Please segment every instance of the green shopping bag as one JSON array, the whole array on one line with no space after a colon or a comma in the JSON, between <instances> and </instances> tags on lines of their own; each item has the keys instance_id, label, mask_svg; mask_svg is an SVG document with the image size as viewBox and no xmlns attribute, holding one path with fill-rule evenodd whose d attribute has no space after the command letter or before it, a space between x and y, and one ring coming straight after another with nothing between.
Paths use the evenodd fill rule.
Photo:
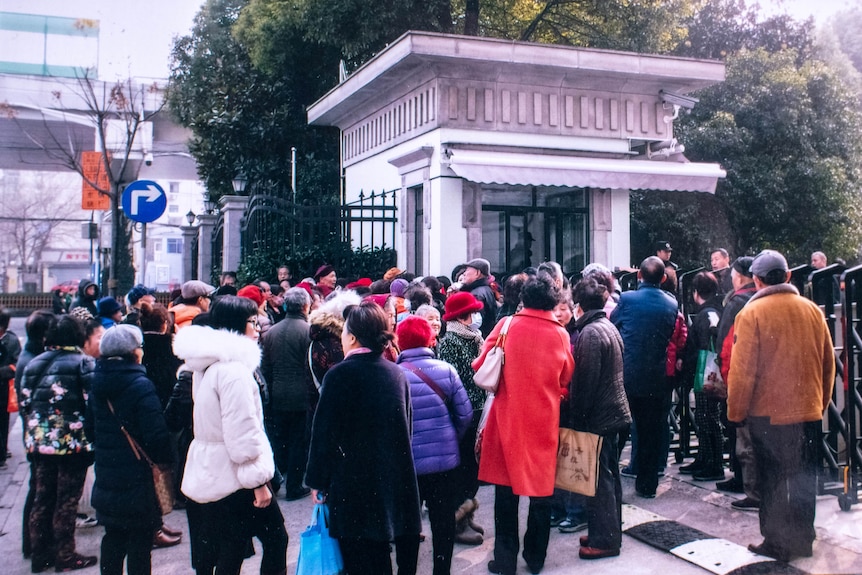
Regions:
<instances>
[{"instance_id":1,"label":"green shopping bag","mask_svg":"<svg viewBox=\"0 0 862 575\"><path fill-rule=\"evenodd\" d=\"M703 392L705 386L710 386L714 389L724 387L724 383L717 360L718 356L714 349L714 339L710 338L710 350L699 350L698 355L698 360L695 375L693 388L695 392Z\"/></svg>"}]
</instances>

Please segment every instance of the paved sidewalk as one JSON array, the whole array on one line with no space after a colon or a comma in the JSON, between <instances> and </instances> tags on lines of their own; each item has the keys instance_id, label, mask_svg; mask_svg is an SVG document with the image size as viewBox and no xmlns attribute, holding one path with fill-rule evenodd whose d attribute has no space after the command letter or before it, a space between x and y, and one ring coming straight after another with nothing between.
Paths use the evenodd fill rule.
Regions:
<instances>
[{"instance_id":1,"label":"paved sidewalk","mask_svg":"<svg viewBox=\"0 0 862 575\"><path fill-rule=\"evenodd\" d=\"M648 500L635 497L632 479L623 478L624 502L636 506L625 512L639 514L649 512L741 546L761 542L757 514L733 509L730 504L737 496L714 491L714 482L693 482L689 476L678 475L675 465L668 465L668 474L661 480L657 498ZM622 554L618 557L589 562L578 559L579 536L586 533L562 534L553 528L543 575L569 575L577 570L592 575L651 575L662 572L677 575L706 575L708 571L660 549L649 546L629 536L624 536ZM812 574L862 574L862 505L855 506L850 512L841 512L834 496L823 496L818 499L816 526L818 538L814 546L814 558L793 561L793 567ZM30 572L29 561L24 560L21 553L21 517L30 469L23 455L19 421L13 430L9 444L13 454L6 469L0 470L0 555L3 559L1 575L23 575ZM484 544L474 547L456 545L451 573L459 575L483 575L487 573L487 561L493 558L493 487L481 487L478 497L481 505L477 513L478 522L485 527L487 535ZM312 508L311 498L290 502L278 497L290 539L288 551L288 573L295 572L299 537L309 520ZM185 537L181 544L173 548L153 550L153 574L158 575L191 574L189 545ZM79 552L99 556L102 527L78 529L76 538ZM426 517L424 531L428 538L420 547L419 575L432 574L430 530ZM165 518L169 525L187 530L185 512L175 511ZM257 555L245 561L242 573L248 575L259 573L259 546ZM522 497L520 514L522 534L525 528L527 499ZM97 566L80 571L85 575L98 573ZM520 560L518 575L527 573L525 564Z\"/></svg>"}]
</instances>

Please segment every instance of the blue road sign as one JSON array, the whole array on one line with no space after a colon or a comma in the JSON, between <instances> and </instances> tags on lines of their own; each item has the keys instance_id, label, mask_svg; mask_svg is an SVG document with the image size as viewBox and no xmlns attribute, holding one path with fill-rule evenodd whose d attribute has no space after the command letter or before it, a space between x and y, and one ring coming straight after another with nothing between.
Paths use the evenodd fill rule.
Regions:
<instances>
[{"instance_id":1,"label":"blue road sign","mask_svg":"<svg viewBox=\"0 0 862 575\"><path fill-rule=\"evenodd\" d=\"M156 182L148 180L137 180L128 185L125 189L122 196L122 208L127 217L135 221L145 223L153 222L163 214L167 205L167 200L165 192Z\"/></svg>"}]
</instances>

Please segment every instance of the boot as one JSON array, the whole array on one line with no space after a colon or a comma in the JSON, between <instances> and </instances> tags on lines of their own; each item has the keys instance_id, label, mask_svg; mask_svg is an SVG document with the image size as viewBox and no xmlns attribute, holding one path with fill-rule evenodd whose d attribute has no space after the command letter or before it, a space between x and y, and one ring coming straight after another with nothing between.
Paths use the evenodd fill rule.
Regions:
<instances>
[{"instance_id":1,"label":"boot","mask_svg":"<svg viewBox=\"0 0 862 575\"><path fill-rule=\"evenodd\" d=\"M469 527L466 517L456 524L455 542L467 545L479 545L483 543L483 536Z\"/></svg>"},{"instance_id":2,"label":"boot","mask_svg":"<svg viewBox=\"0 0 862 575\"><path fill-rule=\"evenodd\" d=\"M458 508L455 513L455 520L458 524L462 523L465 518L470 514L474 512L478 507L478 503L476 499L467 499Z\"/></svg>"},{"instance_id":3,"label":"boot","mask_svg":"<svg viewBox=\"0 0 862 575\"><path fill-rule=\"evenodd\" d=\"M467 526L473 530L483 536L485 532L483 527L479 524L475 522L475 512L479 509L479 504L478 500L474 498L472 501L475 505L474 510L466 516Z\"/></svg>"}]
</instances>

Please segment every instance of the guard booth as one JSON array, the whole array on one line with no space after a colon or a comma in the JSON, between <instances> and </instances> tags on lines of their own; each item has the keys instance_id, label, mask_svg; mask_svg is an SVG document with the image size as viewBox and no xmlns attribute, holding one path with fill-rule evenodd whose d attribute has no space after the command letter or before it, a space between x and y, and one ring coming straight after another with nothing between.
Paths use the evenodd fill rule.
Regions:
<instances>
[{"instance_id":1,"label":"guard booth","mask_svg":"<svg viewBox=\"0 0 862 575\"><path fill-rule=\"evenodd\" d=\"M713 193L718 179L726 174L717 164L689 163L673 136L673 124L680 111L697 103L685 94L722 82L726 71L722 62L585 49L419 32L407 32L307 109L309 124L341 129L341 157L345 202L356 201L361 190L396 188L399 218L395 240L399 267L420 274L448 274L454 266L474 257L485 257L497 277L549 260L560 262L568 276L578 272L589 262L600 262L610 267L630 267L629 194L631 189L658 189ZM367 247L354 237L354 247Z\"/></svg>"}]
</instances>

